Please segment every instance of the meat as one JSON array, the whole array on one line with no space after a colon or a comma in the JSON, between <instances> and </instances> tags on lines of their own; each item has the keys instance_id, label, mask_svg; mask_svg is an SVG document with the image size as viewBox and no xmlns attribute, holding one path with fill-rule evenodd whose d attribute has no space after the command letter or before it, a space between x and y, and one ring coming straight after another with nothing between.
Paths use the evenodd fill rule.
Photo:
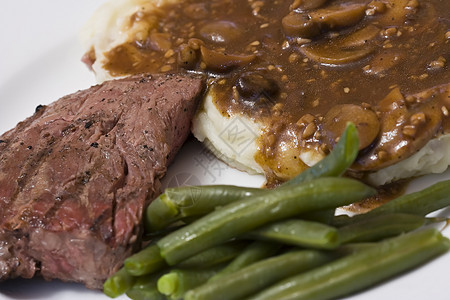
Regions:
<instances>
[{"instance_id":1,"label":"meat","mask_svg":"<svg viewBox=\"0 0 450 300\"><path fill-rule=\"evenodd\" d=\"M190 123L203 90L203 79L194 76L184 75L139 75L124 79L110 81L64 97L47 106L38 106L34 115L30 117L0 137L0 279L19 277L29 278L39 273L46 279L81 282L90 288L101 288L103 281L121 266L123 260L139 246L142 227L140 223L144 208L159 191L161 177L190 132Z\"/></svg>"}]
</instances>

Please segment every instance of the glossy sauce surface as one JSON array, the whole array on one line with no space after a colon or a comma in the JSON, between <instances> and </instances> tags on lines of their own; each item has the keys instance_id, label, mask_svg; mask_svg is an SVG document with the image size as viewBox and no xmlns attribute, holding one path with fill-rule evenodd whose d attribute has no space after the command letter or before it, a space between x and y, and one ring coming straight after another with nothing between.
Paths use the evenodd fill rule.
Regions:
<instances>
[{"instance_id":1,"label":"glossy sauce surface","mask_svg":"<svg viewBox=\"0 0 450 300\"><path fill-rule=\"evenodd\" d=\"M213 94L217 106L224 116L243 114L265 125L259 143L259 151L255 158L272 180L286 180L308 167L299 159L304 149L312 149L320 155L326 155L334 145L348 120L357 124L361 142L361 154L352 169L356 172L373 171L393 164L415 153L432 138L449 131L450 77L448 66L450 59L450 2L445 0L334 0L256 1L219 0L201 1L188 0L149 11L143 8L132 16L129 26L140 26L144 29L132 42L121 45L107 53L108 62L106 67L114 76L146 72L174 72L187 71L205 74L208 78L209 92Z\"/></svg>"}]
</instances>

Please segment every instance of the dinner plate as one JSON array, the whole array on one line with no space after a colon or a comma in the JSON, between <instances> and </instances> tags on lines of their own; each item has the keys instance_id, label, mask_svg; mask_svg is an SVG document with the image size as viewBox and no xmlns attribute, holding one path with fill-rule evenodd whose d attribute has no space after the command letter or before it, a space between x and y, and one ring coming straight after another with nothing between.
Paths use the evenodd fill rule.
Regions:
<instances>
[{"instance_id":1,"label":"dinner plate","mask_svg":"<svg viewBox=\"0 0 450 300\"><path fill-rule=\"evenodd\" d=\"M0 133L12 128L20 121L31 115L38 104L48 104L65 95L95 84L94 76L80 60L83 52L78 39L79 30L93 12L105 0L88 0L66 1L44 0L35 1L16 0L0 2ZM201 144L191 139L185 145L166 175L162 186L174 186L190 184L233 184L251 186L260 186L264 180L261 176L252 176L230 168L210 154ZM450 294L447 290L448 284L448 268L450 268L450 253L440 257L425 265L365 291L345 298L354 300L389 299L450 299ZM26 280L22 279L8 280L0 283L0 299L31 299L100 300L108 298L99 291L88 290L83 285L58 281L46 282L40 278ZM415 191L441 180L450 179L450 170L442 174L426 176L414 181L407 191ZM450 216L450 209L439 211L441 216ZM445 235L450 237L450 229L442 229ZM126 295L117 299L127 299Z\"/></svg>"}]
</instances>

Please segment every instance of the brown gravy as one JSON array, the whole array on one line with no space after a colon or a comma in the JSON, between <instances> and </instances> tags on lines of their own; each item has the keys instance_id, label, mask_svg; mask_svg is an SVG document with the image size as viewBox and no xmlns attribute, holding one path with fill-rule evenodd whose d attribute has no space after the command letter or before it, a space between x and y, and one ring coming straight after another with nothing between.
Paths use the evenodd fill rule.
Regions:
<instances>
[{"instance_id":1,"label":"brown gravy","mask_svg":"<svg viewBox=\"0 0 450 300\"><path fill-rule=\"evenodd\" d=\"M292 0L288 1L188 0L172 5L166 5L149 14L137 12L130 20L130 24L141 23L148 25L148 32L131 42L117 47L106 54L108 61L106 68L112 75L124 75L145 72L169 72L188 71L206 74L211 92L216 94L216 105L225 116L242 113L265 124L265 131L260 140L256 160L265 169L267 177L278 180L287 180L307 167L299 158L300 149L314 149L324 155L331 150L348 120L357 124L361 142L361 154L353 168L356 171L372 171L388 166L413 154L435 136L449 132L450 88L450 75L448 66L450 62L450 0Z\"/></svg>"},{"instance_id":2,"label":"brown gravy","mask_svg":"<svg viewBox=\"0 0 450 300\"><path fill-rule=\"evenodd\" d=\"M347 206L342 208L346 210L358 214L365 213L394 199L404 194L408 185L410 181L409 179L407 180L401 180L393 183L387 184L377 188L377 195L373 196Z\"/></svg>"}]
</instances>

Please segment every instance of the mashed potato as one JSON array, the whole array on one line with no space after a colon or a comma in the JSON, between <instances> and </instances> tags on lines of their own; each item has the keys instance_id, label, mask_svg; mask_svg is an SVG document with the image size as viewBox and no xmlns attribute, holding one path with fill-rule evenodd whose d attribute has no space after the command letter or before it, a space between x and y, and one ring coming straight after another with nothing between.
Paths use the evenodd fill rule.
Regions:
<instances>
[{"instance_id":1,"label":"mashed potato","mask_svg":"<svg viewBox=\"0 0 450 300\"><path fill-rule=\"evenodd\" d=\"M263 174L263 169L255 161L254 156L257 151L257 145L256 141L260 134L262 125L257 123L242 115L238 116L232 116L229 118L222 116L213 103L214 94L210 93L206 96L199 111L193 121L192 132L197 139L202 142L219 158L230 165L251 174Z\"/></svg>"},{"instance_id":2,"label":"mashed potato","mask_svg":"<svg viewBox=\"0 0 450 300\"><path fill-rule=\"evenodd\" d=\"M194 118L192 131L195 137L202 142L218 157L230 165L238 169L254 174L264 174L263 170L259 164L255 161L254 157L257 152L257 137L254 132L261 132L262 126L241 115L228 118L223 117L214 105L212 95L209 95L204 98L203 107ZM372 173L368 175L367 179L373 185L378 186L402 179L414 177L429 174L443 173L450 165L450 135L442 135L429 141L420 151L406 159L388 167ZM310 167L324 157L319 153L312 150L308 151L302 151L301 160ZM240 133L240 137L236 138L227 134L230 130ZM246 147L242 148L242 141L246 141Z\"/></svg>"},{"instance_id":3,"label":"mashed potato","mask_svg":"<svg viewBox=\"0 0 450 300\"><path fill-rule=\"evenodd\" d=\"M255 161L255 156L258 151L258 140L263 132L264 125L253 120L242 114L225 117L218 110L214 103L216 97L215 93L210 91L206 96L204 100L201 108L194 118L193 122L192 131L193 135L200 141L204 143L216 156L224 161L231 166L247 172L251 174L264 174L264 169ZM295 149L302 163L310 167L323 158L323 154L313 150L307 149ZM214 90L213 86L210 90Z\"/></svg>"},{"instance_id":4,"label":"mashed potato","mask_svg":"<svg viewBox=\"0 0 450 300\"><path fill-rule=\"evenodd\" d=\"M192 131L195 137L206 145L216 156L232 166L253 174L263 174L266 170L254 159L259 150L258 141L263 134L266 125L243 114L234 113L227 117L223 115L215 104L217 95L211 91L215 88L211 86L203 101L201 108L193 121ZM87 52L93 61L92 68L99 82L120 76L111 74L105 66L108 62L104 54L120 45L137 40L143 40L157 21L152 25L147 22L131 21L159 10L160 5L177 2L179 0L115 0L108 2L99 9L83 29L81 35L83 44ZM404 178L433 173L439 173L445 171L450 164L450 135L438 134L419 151L411 156L387 167L368 174L368 180L375 185L380 185ZM325 152L309 148L293 149L293 145L283 145L281 153L288 157L296 156L298 166L312 166L325 156ZM281 162L281 164L291 165L291 160L287 159ZM285 166L279 166L281 170Z\"/></svg>"},{"instance_id":5,"label":"mashed potato","mask_svg":"<svg viewBox=\"0 0 450 300\"><path fill-rule=\"evenodd\" d=\"M92 68L99 83L111 79L119 77L109 73L104 67L106 61L105 54L110 50L119 45L129 42L146 35L149 31L148 24L141 22L135 22L131 24L130 19L133 15L143 15L147 13L151 13L163 4L177 2L177 0L111 0L102 5L87 22L80 32L80 40L86 51L95 57L95 61Z\"/></svg>"}]
</instances>

